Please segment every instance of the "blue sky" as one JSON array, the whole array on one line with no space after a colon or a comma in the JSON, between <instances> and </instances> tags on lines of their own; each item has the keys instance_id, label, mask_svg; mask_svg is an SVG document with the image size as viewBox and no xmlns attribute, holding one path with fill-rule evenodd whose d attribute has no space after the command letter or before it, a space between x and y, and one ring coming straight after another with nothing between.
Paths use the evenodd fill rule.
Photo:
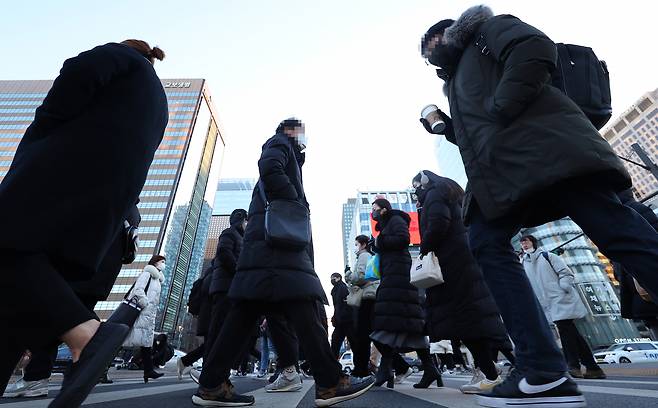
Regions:
<instances>
[{"instance_id":1,"label":"blue sky","mask_svg":"<svg viewBox=\"0 0 658 408\"><path fill-rule=\"evenodd\" d=\"M455 18L473 3L464 1L411 0L257 1L119 1L103 2L59 0L50 2L25 0L20 2L5 2L2 6L0 79L54 79L64 60L96 45L131 38L141 38L164 49L168 57L155 67L161 77L206 77L218 108L227 147L222 177L256 177L256 163L261 147L281 119L295 114L306 121L310 142L305 178L313 215L318 272L326 285L332 272L342 271L341 204L359 188L404 188L421 167L441 172L433 151L435 140L424 132L417 120L421 107L432 102L447 110L439 80L418 54L418 40L428 27L444 17ZM511 13L544 31L552 40L591 46L610 66L615 114L623 112L645 92L658 87L657 69L658 59L654 44L658 5L648 1L497 1L487 2L496 13Z\"/></svg>"}]
</instances>

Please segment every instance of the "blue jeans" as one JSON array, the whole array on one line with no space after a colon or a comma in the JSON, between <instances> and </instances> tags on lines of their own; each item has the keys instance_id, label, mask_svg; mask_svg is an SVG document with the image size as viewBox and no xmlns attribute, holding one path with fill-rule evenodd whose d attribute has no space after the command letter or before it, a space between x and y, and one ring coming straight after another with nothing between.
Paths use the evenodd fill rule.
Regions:
<instances>
[{"instance_id":1,"label":"blue jeans","mask_svg":"<svg viewBox=\"0 0 658 408\"><path fill-rule=\"evenodd\" d=\"M519 232L524 221L514 212L494 220L486 220L478 208L472 210L469 238L472 250L481 268L498 306L508 331L515 344L518 368L550 372L567 371L564 357L557 346L543 311L533 292L527 277L510 242L511 238ZM621 203L612 188L603 185L604 181L594 178L580 178L561 183L543 195L542 205L559 209L573 220L607 257L622 264L654 298L658 300L658 234L637 212Z\"/></svg>"},{"instance_id":2,"label":"blue jeans","mask_svg":"<svg viewBox=\"0 0 658 408\"><path fill-rule=\"evenodd\" d=\"M261 336L262 343L261 358L259 370L260 373L267 373L269 368L270 361L269 356L270 351L276 353L274 345L269 337L265 332Z\"/></svg>"}]
</instances>

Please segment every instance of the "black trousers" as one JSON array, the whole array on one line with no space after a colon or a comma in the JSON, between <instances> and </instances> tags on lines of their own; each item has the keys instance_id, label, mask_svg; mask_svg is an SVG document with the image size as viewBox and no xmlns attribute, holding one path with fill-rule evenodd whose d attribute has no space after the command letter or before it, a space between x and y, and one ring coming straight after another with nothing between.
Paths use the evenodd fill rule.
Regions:
<instances>
[{"instance_id":1,"label":"black trousers","mask_svg":"<svg viewBox=\"0 0 658 408\"><path fill-rule=\"evenodd\" d=\"M374 313L375 299L370 300L362 300L360 307L356 311L355 334L355 344L350 343L352 349L353 355L354 368L353 375L359 377L364 377L369 374L368 365L371 353L371 342L370 335L372 332L372 322Z\"/></svg>"},{"instance_id":2,"label":"black trousers","mask_svg":"<svg viewBox=\"0 0 658 408\"><path fill-rule=\"evenodd\" d=\"M277 369L281 369L296 365L300 359L300 355L299 351L300 347L298 338L293 327L287 322L284 314L280 312L268 312L266 315L267 323L271 340L277 353Z\"/></svg>"},{"instance_id":3,"label":"black trousers","mask_svg":"<svg viewBox=\"0 0 658 408\"><path fill-rule=\"evenodd\" d=\"M321 323L321 318L316 302L300 300L276 303L249 301L238 302L233 305L225 321L219 336L212 346L204 365L200 381L202 387L212 389L227 381L234 362L233 356L239 353L244 344L244 339L251 335L251 331L258 321L259 317L269 311L282 314L295 331L305 355L310 362L313 370L316 383L321 387L334 387L338 382L341 371L341 367L332 354L330 346L327 340L327 333ZM275 344L278 351L280 345Z\"/></svg>"},{"instance_id":4,"label":"black trousers","mask_svg":"<svg viewBox=\"0 0 658 408\"><path fill-rule=\"evenodd\" d=\"M191 366L195 362L204 356L205 352L205 343L206 339L204 335L204 342L199 346L191 351L181 358L182 363L187 367Z\"/></svg>"},{"instance_id":5,"label":"black trousers","mask_svg":"<svg viewBox=\"0 0 658 408\"><path fill-rule=\"evenodd\" d=\"M210 321L207 335L204 342L204 352L203 356L204 360L204 366L208 356L208 355L213 345L222 329L225 319L229 312L231 307L231 302L225 293L218 293L213 295L211 301L212 301Z\"/></svg>"},{"instance_id":6,"label":"black trousers","mask_svg":"<svg viewBox=\"0 0 658 408\"><path fill-rule=\"evenodd\" d=\"M599 367L594 358L591 349L585 340L579 332L573 320L563 320L555 322L560 336L564 354L570 369L581 369L581 364L590 369L595 369Z\"/></svg>"},{"instance_id":7,"label":"black trousers","mask_svg":"<svg viewBox=\"0 0 658 408\"><path fill-rule=\"evenodd\" d=\"M454 370L455 368L454 358L453 354L445 353L441 354L438 354L438 355L440 362L439 368L443 370L443 367L447 367L448 370Z\"/></svg>"},{"instance_id":8,"label":"black trousers","mask_svg":"<svg viewBox=\"0 0 658 408\"><path fill-rule=\"evenodd\" d=\"M453 350L453 359L455 364L459 364L463 367L466 367L467 365L463 357L461 350L461 340L457 339L453 339L452 338L451 343Z\"/></svg>"},{"instance_id":9,"label":"black trousers","mask_svg":"<svg viewBox=\"0 0 658 408\"><path fill-rule=\"evenodd\" d=\"M335 326L331 338L331 346L332 352L337 360L339 357L341 347L343 344L346 337L353 351L358 341L356 338L354 326L352 322L348 323L340 323Z\"/></svg>"},{"instance_id":10,"label":"black trousers","mask_svg":"<svg viewBox=\"0 0 658 408\"><path fill-rule=\"evenodd\" d=\"M85 306L54 266L49 257L44 254L19 252L8 250L0 250L2 262L2 279L0 279L0 325L3 329L3 333L0 337L0 392L4 392L9 379L25 350L52 347L65 332L86 321L96 319L96 315Z\"/></svg>"},{"instance_id":11,"label":"black trousers","mask_svg":"<svg viewBox=\"0 0 658 408\"><path fill-rule=\"evenodd\" d=\"M485 376L490 380L495 380L498 376L498 374L494 363L494 359L491 350L492 350L491 343L485 339L477 339L473 340L463 340L464 344L469 350L473 356L475 367L480 369Z\"/></svg>"}]
</instances>

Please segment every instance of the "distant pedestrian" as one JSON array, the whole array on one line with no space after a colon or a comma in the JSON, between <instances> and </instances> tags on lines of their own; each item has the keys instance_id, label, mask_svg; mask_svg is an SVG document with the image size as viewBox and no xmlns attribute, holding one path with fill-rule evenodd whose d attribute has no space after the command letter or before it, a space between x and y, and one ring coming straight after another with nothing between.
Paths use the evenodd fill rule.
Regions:
<instances>
[{"instance_id":1,"label":"distant pedestrian","mask_svg":"<svg viewBox=\"0 0 658 408\"><path fill-rule=\"evenodd\" d=\"M326 301L326 296L314 269L312 244L308 244L300 249L296 246L266 241L265 216L267 204L280 200L291 200L308 207L302 181L302 167L305 161L304 150L307 144L303 122L293 118L281 122L274 135L265 143L258 163L260 180L254 191L249 211L250 218L244 237L244 244L228 296L234 301L220 333L204 363L198 391L193 397L193 402L198 405L220 405L244 406L254 404L254 397L237 394L229 381L230 369L260 316L275 313L281 314L294 329L306 357L312 366L316 384L315 403L319 406L328 406L360 396L372 386L373 379L358 380L342 374L340 365L333 356L318 308L318 300ZM285 367L281 375L286 381L295 378L294 367ZM275 340L277 350L281 353L281 345ZM268 324L272 323L268 315Z\"/></svg>"},{"instance_id":2,"label":"distant pedestrian","mask_svg":"<svg viewBox=\"0 0 658 408\"><path fill-rule=\"evenodd\" d=\"M544 33L511 15L495 15L486 5L467 9L457 20L442 20L427 31L421 45L423 55L439 69L437 73L445 82L444 90L450 105L450 117L443 114L446 138L459 146L468 179L464 205L465 220L468 225L470 245L496 301L515 347L517 366L502 384L496 386L490 394L478 397L478 402L485 406L498 406L511 402L529 407L569 402L573 408L585 406L586 402L576 383L568 376L564 357L557 346L541 307L511 245L511 239L524 227L534 226L569 216L599 248L609 258L622 264L654 300L658 301L658 237L640 215L620 203L616 192L631 187L631 180L622 162L579 107L559 89L551 85L551 73L556 70L558 58L556 45Z\"/></svg>"},{"instance_id":3,"label":"distant pedestrian","mask_svg":"<svg viewBox=\"0 0 658 408\"><path fill-rule=\"evenodd\" d=\"M342 276L338 273L331 274L331 282L333 286L331 293L334 309L334 314L331 320L334 328L331 339L331 346L334 356L338 359L340 355L341 347L347 337L350 347L353 350L357 343L355 334L354 323L354 308L345 302L349 292L346 283L342 280Z\"/></svg>"},{"instance_id":4,"label":"distant pedestrian","mask_svg":"<svg viewBox=\"0 0 658 408\"><path fill-rule=\"evenodd\" d=\"M154 255L137 279L132 290L128 295L128 299L133 300L142 308L140 315L131 329L123 344L124 348L132 348L139 347L142 360L144 373L143 377L145 384L151 379L157 379L165 374L154 371L153 352L152 346L154 339L155 320L160 302L161 285L164 280L163 272L165 268L165 257L158 255Z\"/></svg>"},{"instance_id":5,"label":"distant pedestrian","mask_svg":"<svg viewBox=\"0 0 658 408\"><path fill-rule=\"evenodd\" d=\"M167 99L161 82L154 71L153 62L164 58L163 51L140 40L128 40L121 43L111 43L93 48L67 60L19 144L10 169L0 185L0 225L10 233L0 234L0 251L3 261L3 283L0 287L0 325L6 330L0 350L0 392L4 390L10 375L25 349L47 347L61 340L69 346L74 362L66 376L67 380L50 407L76 407L82 403L114 356L129 329L124 325L98 322L96 317L75 294L69 282L92 279L142 190L155 152L162 139L168 120ZM48 211L44 211L43 202L48 202Z\"/></svg>"}]
</instances>

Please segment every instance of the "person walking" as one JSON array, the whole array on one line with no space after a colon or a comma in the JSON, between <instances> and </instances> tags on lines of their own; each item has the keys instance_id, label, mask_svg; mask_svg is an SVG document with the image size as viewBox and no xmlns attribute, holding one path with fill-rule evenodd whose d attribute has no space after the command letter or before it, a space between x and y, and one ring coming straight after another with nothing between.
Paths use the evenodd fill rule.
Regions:
<instances>
[{"instance_id":1,"label":"person walking","mask_svg":"<svg viewBox=\"0 0 658 408\"><path fill-rule=\"evenodd\" d=\"M156 255L151 258L149 262L137 279L132 289L129 293L127 299L131 300L135 300L142 310L124 342L122 347L129 348L134 348L139 347L142 360L144 374L143 377L145 384L150 379L157 379L165 374L159 373L154 370L152 346L154 339L155 320L160 301L161 285L164 280L163 272L165 268L165 257L160 255Z\"/></svg>"},{"instance_id":2,"label":"person walking","mask_svg":"<svg viewBox=\"0 0 658 408\"><path fill-rule=\"evenodd\" d=\"M258 378L264 378L268 374L270 366L271 361L270 357L270 353L273 353L276 357L276 351L272 341L271 336L268 332L267 318L264 318L260 326L261 350L261 359L259 369Z\"/></svg>"},{"instance_id":3,"label":"person walking","mask_svg":"<svg viewBox=\"0 0 658 408\"><path fill-rule=\"evenodd\" d=\"M658 236L640 215L620 202L615 193L631 187L630 177L621 161L578 106L567 96L549 82L557 63L556 45L541 31L510 15L495 15L487 6L476 6L466 11L456 20L442 20L429 29L421 43L421 54L439 69L437 73L445 82L445 90L450 106L450 116L440 113L446 124L444 131L447 139L459 146L468 179L463 214L469 227L469 243L497 303L515 347L517 366L502 384L477 401L484 406L498 406L512 401L527 406L568 402L574 407L586 406L586 402L576 383L568 376L564 357L555 342L546 318L511 244L511 238L522 229L569 216L609 259L620 262L658 302L658 280L654 277L658 266Z\"/></svg>"},{"instance_id":4,"label":"person walking","mask_svg":"<svg viewBox=\"0 0 658 408\"><path fill-rule=\"evenodd\" d=\"M437 342L430 342L430 353L434 358L438 368L440 372L444 373L445 371L451 374L455 371L455 366L453 354L453 350L451 342L446 340L442 340Z\"/></svg>"},{"instance_id":5,"label":"person walking","mask_svg":"<svg viewBox=\"0 0 658 408\"><path fill-rule=\"evenodd\" d=\"M94 48L66 61L41 106L37 108L34 120L23 135L10 168L0 187L0 225L13 233L0 235L0 250L3 260L3 278L0 287L0 325L7 330L0 343L0 393L4 390L15 365L25 350L51 346L60 341L65 342L72 352L73 364L67 374L67 379L51 407L75 407L81 404L113 357L128 332L128 327L120 324L101 323L76 295L69 282L91 280L111 246L130 210L137 201L155 152L162 139L168 119L167 101L162 85L153 68L153 61L164 59L164 53L142 41L128 40L121 43L111 43ZM49 211L43 211L42 200L33 200L36 195L49 203Z\"/></svg>"},{"instance_id":6,"label":"person walking","mask_svg":"<svg viewBox=\"0 0 658 408\"><path fill-rule=\"evenodd\" d=\"M331 274L331 282L333 286L331 292L334 308L334 314L331 320L334 330L331 339L331 349L336 359L339 359L341 349L346 337L352 350L356 347L357 342L355 337L354 322L354 308L346 303L346 299L349 293L346 283L342 281L342 276L338 273Z\"/></svg>"},{"instance_id":7,"label":"person walking","mask_svg":"<svg viewBox=\"0 0 658 408\"><path fill-rule=\"evenodd\" d=\"M355 238L356 258L354 266L346 270L345 275L346 282L353 286L357 287L362 291L361 302L356 311L355 332L355 344L350 344L353 352L354 369L351 374L357 377L366 377L370 375L369 365L371 354L371 342L370 335L372 331L372 322L374 310L376 294L380 284L380 280L366 280L365 275L367 264L372 255L368 248L369 238L364 235L360 235Z\"/></svg>"},{"instance_id":8,"label":"person walking","mask_svg":"<svg viewBox=\"0 0 658 408\"><path fill-rule=\"evenodd\" d=\"M459 338L472 353L476 368L472 381L460 388L463 393L477 393L489 391L502 382L502 378L498 374L491 351L493 344L500 339L506 339L507 335L495 302L485 282L481 272L470 250L462 213L463 190L456 182L427 170L423 170L413 178L412 182L417 200L421 240L420 251L421 256L428 256L431 252L438 259L443 277L444 283L426 289L426 323L430 341L440 341L444 339Z\"/></svg>"},{"instance_id":9,"label":"person walking","mask_svg":"<svg viewBox=\"0 0 658 408\"><path fill-rule=\"evenodd\" d=\"M523 266L537 298L542 306L548 320L555 323L559 333L564 355L569 365L569 374L575 378L584 378L581 369L581 362L586 368L585 378L592 379L602 379L606 378L603 371L595 361L593 354L589 346L576 327L574 320L584 318L587 314L587 310L574 285L575 277L573 272L560 257L539 247L537 238L532 235L523 235L520 242L524 252Z\"/></svg>"},{"instance_id":10,"label":"person walking","mask_svg":"<svg viewBox=\"0 0 658 408\"><path fill-rule=\"evenodd\" d=\"M314 270L312 242L301 249L287 245L277 245L266 240L265 217L267 204L280 200L291 200L308 206L302 180L302 167L305 161L306 138L304 124L297 119L291 118L280 123L276 130L276 134L265 143L258 163L260 179L254 190L249 211L250 220L245 233L243 248L228 295L235 302L231 308L217 339L213 344L201 374L199 387L192 399L195 405L218 405L246 406L254 403L254 397L237 394L229 381L230 369L243 344L260 317L269 313L280 313L294 329L305 355L312 367L316 385L315 402L317 406L328 406L363 395L373 384L372 378L361 380L342 375L340 365L334 357L327 339L328 335L321 322L318 301L328 302L321 284ZM296 353L282 350L290 344L280 344L274 339L279 356ZM293 378L290 367L286 367L280 377Z\"/></svg>"},{"instance_id":11,"label":"person walking","mask_svg":"<svg viewBox=\"0 0 658 408\"><path fill-rule=\"evenodd\" d=\"M388 388L394 388L393 363L394 356L400 352L416 351L423 364L424 370L424 389L436 380L438 387L443 386L440 374L429 353L429 344L424 333L425 325L418 289L410 284L411 257L408 249L410 242L409 225L411 220L408 214L399 210L394 210L388 200L380 198L372 203L372 217L376 222L375 230L379 232L375 240L374 251L380 258L381 283L377 292L371 338L382 356L374 385L380 386L386 383Z\"/></svg>"}]
</instances>

